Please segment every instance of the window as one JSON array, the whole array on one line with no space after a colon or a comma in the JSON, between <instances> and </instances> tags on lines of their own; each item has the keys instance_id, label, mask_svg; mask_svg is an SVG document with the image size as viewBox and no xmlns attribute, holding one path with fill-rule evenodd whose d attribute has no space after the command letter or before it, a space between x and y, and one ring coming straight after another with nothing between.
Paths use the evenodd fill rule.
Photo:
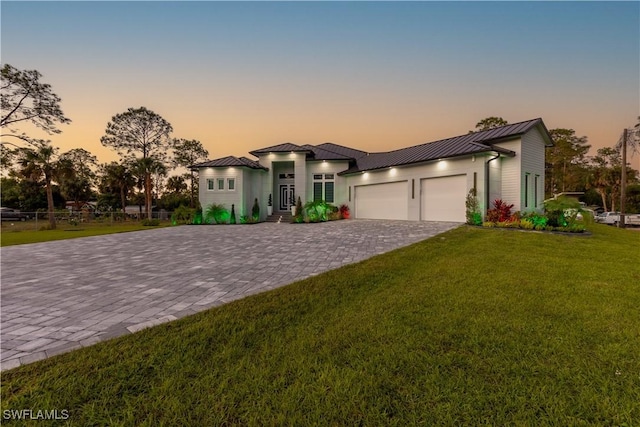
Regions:
<instances>
[{"instance_id":1,"label":"window","mask_svg":"<svg viewBox=\"0 0 640 427\"><path fill-rule=\"evenodd\" d=\"M279 179L293 179L295 178L295 174L293 173L280 173L279 175Z\"/></svg>"},{"instance_id":2,"label":"window","mask_svg":"<svg viewBox=\"0 0 640 427\"><path fill-rule=\"evenodd\" d=\"M539 175L536 175L534 179L534 207L537 208L538 206L538 189Z\"/></svg>"},{"instance_id":3,"label":"window","mask_svg":"<svg viewBox=\"0 0 640 427\"><path fill-rule=\"evenodd\" d=\"M235 191L235 178L228 178L227 181L227 189L230 191Z\"/></svg>"},{"instance_id":4,"label":"window","mask_svg":"<svg viewBox=\"0 0 640 427\"><path fill-rule=\"evenodd\" d=\"M328 203L333 203L335 199L334 174L314 174L313 177L314 181L313 186L313 200L316 201L324 200Z\"/></svg>"},{"instance_id":5,"label":"window","mask_svg":"<svg viewBox=\"0 0 640 427\"><path fill-rule=\"evenodd\" d=\"M212 191L215 189L214 184L214 180L212 179L207 179L207 190Z\"/></svg>"},{"instance_id":6,"label":"window","mask_svg":"<svg viewBox=\"0 0 640 427\"><path fill-rule=\"evenodd\" d=\"M222 178L218 178L217 181L217 190L224 190L225 187L224 186L225 180Z\"/></svg>"},{"instance_id":7,"label":"window","mask_svg":"<svg viewBox=\"0 0 640 427\"><path fill-rule=\"evenodd\" d=\"M529 181L530 175L531 174L527 173L525 175L525 182L524 187L525 185L524 198L525 198L524 202L525 208L529 207Z\"/></svg>"}]
</instances>

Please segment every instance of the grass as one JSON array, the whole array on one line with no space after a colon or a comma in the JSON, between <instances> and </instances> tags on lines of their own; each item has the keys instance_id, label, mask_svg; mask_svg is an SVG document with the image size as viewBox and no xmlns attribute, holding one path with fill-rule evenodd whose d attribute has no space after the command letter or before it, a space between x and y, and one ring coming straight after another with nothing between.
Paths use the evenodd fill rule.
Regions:
<instances>
[{"instance_id":1,"label":"grass","mask_svg":"<svg viewBox=\"0 0 640 427\"><path fill-rule=\"evenodd\" d=\"M525 425L638 425L640 418L640 267L638 260L639 233L594 224L592 236L568 236L463 227L424 242L154 328L2 373L1 409L68 409L72 425Z\"/></svg>"},{"instance_id":2,"label":"grass","mask_svg":"<svg viewBox=\"0 0 640 427\"><path fill-rule=\"evenodd\" d=\"M78 225L71 225L65 222L58 222L56 230L40 230L34 229L33 221L29 221L25 223L16 222L15 224L3 223L1 227L0 242L0 246L7 246L31 243L35 243L58 240L109 234L143 230L158 227L148 226L143 226L139 221L131 222L116 222L112 224L107 222L100 222L82 223ZM160 227L172 225L169 221L162 221ZM43 226L47 226L48 222L42 221Z\"/></svg>"}]
</instances>

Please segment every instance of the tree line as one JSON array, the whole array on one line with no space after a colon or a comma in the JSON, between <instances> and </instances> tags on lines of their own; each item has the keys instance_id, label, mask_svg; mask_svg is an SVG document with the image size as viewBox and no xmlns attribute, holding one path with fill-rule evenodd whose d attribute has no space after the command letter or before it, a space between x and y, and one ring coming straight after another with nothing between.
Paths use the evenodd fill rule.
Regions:
<instances>
[{"instance_id":1,"label":"tree line","mask_svg":"<svg viewBox=\"0 0 640 427\"><path fill-rule=\"evenodd\" d=\"M154 200L157 207L172 210L182 205L197 207L197 182L194 171L169 177L171 169L184 168L207 159L208 152L197 139L171 138L172 125L158 114L144 107L131 108L110 118L100 142L118 153L120 161L99 164L96 157L85 149L77 148L63 153L48 140L32 137L20 129L20 125L32 125L49 135L62 133L58 125L71 123L60 107L61 98L52 91L51 86L40 81L42 75L36 70L19 70L6 63L1 70L1 92L2 114L0 120L2 143L1 147L2 177L1 202L3 206L19 208L24 211L37 211L46 206L50 228L56 228L54 211L71 201L77 209L90 200L97 200L97 208L102 211L124 211L129 203L144 205L144 211L150 219Z\"/></svg>"},{"instance_id":2,"label":"tree line","mask_svg":"<svg viewBox=\"0 0 640 427\"><path fill-rule=\"evenodd\" d=\"M34 127L49 135L62 133L58 126L71 123L60 107L61 98L53 92L51 86L40 81L42 76L37 70L20 70L6 63L1 70L1 135L0 156L2 169L0 201L2 206L18 208L24 211L39 211L47 208L50 229L56 227L54 211L71 201L77 210L88 201L97 201L97 210L111 212L124 211L128 204L143 206L146 217L151 218L152 206L172 210L180 206L198 207L198 183L194 171L171 176L170 172L206 160L208 152L198 140L171 137L173 129L170 123L158 114L144 107L131 108L110 118L100 142L119 154L119 161L99 164L95 156L83 148L76 148L63 153L48 140L29 136L20 126ZM606 210L614 210L620 199L621 173L622 168L620 152L623 143L599 149L595 156L586 156L590 148L586 136L577 136L573 129L560 128L549 130L555 146L546 149L546 197L565 191L584 191L583 201L590 205L600 205ZM638 172L627 166L627 204L630 212L640 212L640 186ZM487 117L476 124L475 131L487 130L508 124L502 117ZM623 142L636 151L640 140L640 117L637 125L629 131L630 138Z\"/></svg>"}]
</instances>

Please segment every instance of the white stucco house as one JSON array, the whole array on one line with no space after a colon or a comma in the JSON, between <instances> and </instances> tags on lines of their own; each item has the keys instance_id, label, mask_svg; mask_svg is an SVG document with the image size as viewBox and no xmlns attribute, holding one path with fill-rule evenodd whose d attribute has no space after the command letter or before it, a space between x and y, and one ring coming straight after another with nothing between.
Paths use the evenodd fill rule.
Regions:
<instances>
[{"instance_id":1,"label":"white stucco house","mask_svg":"<svg viewBox=\"0 0 640 427\"><path fill-rule=\"evenodd\" d=\"M197 164L191 167L199 172L199 197L201 205L205 207L213 203L225 205L229 210L234 203L236 215L249 215L256 197L260 203L261 219L266 219L268 198L271 194L274 213L289 211L291 201L300 197L303 202L322 199L337 206L344 204L349 205L352 218L465 222L465 198L471 188L475 188L483 213L497 197L514 206L514 210L529 211L541 208L544 197L544 175L545 147L552 145L551 136L540 118L387 152L370 153L357 149L330 143L315 145L299 145L287 143L255 150L249 153L257 159L230 156Z\"/></svg>"}]
</instances>

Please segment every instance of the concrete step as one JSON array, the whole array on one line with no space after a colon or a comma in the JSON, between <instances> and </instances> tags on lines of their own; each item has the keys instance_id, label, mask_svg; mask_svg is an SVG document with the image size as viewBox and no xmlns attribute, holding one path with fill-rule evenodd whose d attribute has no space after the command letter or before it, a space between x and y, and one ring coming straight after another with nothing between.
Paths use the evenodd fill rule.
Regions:
<instances>
[{"instance_id":1,"label":"concrete step","mask_svg":"<svg viewBox=\"0 0 640 427\"><path fill-rule=\"evenodd\" d=\"M281 213L275 213L267 217L266 222L281 223L291 223L292 221L292 217L291 212L283 212Z\"/></svg>"}]
</instances>

